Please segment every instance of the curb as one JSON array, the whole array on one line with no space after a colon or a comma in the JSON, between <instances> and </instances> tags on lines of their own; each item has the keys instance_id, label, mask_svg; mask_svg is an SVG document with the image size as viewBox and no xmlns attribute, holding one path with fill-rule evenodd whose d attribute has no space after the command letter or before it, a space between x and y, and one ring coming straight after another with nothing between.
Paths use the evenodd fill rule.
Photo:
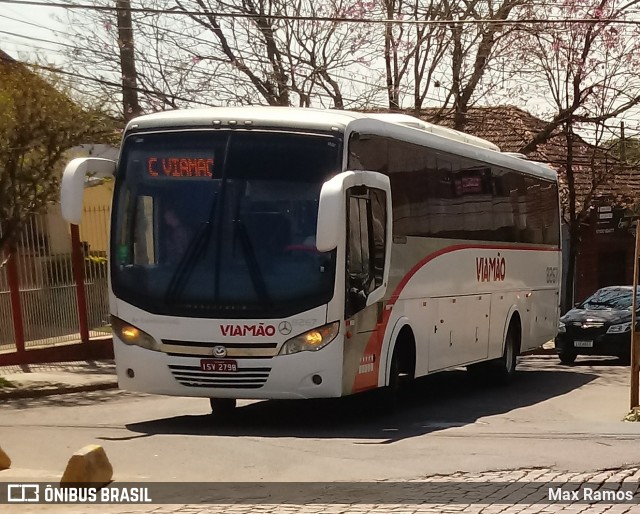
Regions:
<instances>
[{"instance_id":1,"label":"curb","mask_svg":"<svg viewBox=\"0 0 640 514\"><path fill-rule=\"evenodd\" d=\"M71 393L97 391L100 390L116 389L119 385L113 381L108 383L99 383L87 385L75 386L62 386L54 388L44 389L14 389L10 391L0 392L0 400L11 399L37 398L41 397L65 394Z\"/></svg>"},{"instance_id":2,"label":"curb","mask_svg":"<svg viewBox=\"0 0 640 514\"><path fill-rule=\"evenodd\" d=\"M532 350L524 352L523 351L520 355L522 356L533 355L557 355L557 349L555 348L541 348Z\"/></svg>"}]
</instances>

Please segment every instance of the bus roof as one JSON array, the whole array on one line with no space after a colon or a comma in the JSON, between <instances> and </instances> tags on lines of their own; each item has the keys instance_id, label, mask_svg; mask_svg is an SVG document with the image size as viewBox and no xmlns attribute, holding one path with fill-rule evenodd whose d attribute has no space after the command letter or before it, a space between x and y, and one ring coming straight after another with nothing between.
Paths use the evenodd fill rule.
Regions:
<instances>
[{"instance_id":1,"label":"bus roof","mask_svg":"<svg viewBox=\"0 0 640 514\"><path fill-rule=\"evenodd\" d=\"M225 125L235 121L239 127L261 126L295 128L311 130L315 129L330 130L333 126L340 130L345 128L353 120L366 117L366 115L356 112L326 109L260 106L248 107L226 107L167 111L138 117L132 120L127 126L127 130L137 128L141 129L150 128L196 126L215 126L216 120Z\"/></svg>"},{"instance_id":2,"label":"bus roof","mask_svg":"<svg viewBox=\"0 0 640 514\"><path fill-rule=\"evenodd\" d=\"M167 111L138 117L129 122L125 131L165 128L226 127L248 128L256 127L345 132L365 130L434 148L434 149L516 170L557 182L557 174L548 164L526 160L525 156L500 152L499 147L485 140L451 129L430 124L412 116L388 113L366 113L328 109L262 106L248 107L221 107Z\"/></svg>"}]
</instances>

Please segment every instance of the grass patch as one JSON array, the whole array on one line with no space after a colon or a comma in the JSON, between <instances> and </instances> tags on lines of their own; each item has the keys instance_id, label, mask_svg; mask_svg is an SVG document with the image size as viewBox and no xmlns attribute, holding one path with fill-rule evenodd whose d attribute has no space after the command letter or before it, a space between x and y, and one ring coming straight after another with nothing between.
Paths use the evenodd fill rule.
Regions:
<instances>
[{"instance_id":1,"label":"grass patch","mask_svg":"<svg viewBox=\"0 0 640 514\"><path fill-rule=\"evenodd\" d=\"M5 379L1 377L0 378L0 389L5 388L15 388L16 386L12 383Z\"/></svg>"},{"instance_id":2,"label":"grass patch","mask_svg":"<svg viewBox=\"0 0 640 514\"><path fill-rule=\"evenodd\" d=\"M93 329L94 331L103 333L112 334L112 328L109 324L105 326Z\"/></svg>"},{"instance_id":3,"label":"grass patch","mask_svg":"<svg viewBox=\"0 0 640 514\"><path fill-rule=\"evenodd\" d=\"M627 416L625 416L624 421L631 422L640 422L640 408L636 407L631 410Z\"/></svg>"}]
</instances>

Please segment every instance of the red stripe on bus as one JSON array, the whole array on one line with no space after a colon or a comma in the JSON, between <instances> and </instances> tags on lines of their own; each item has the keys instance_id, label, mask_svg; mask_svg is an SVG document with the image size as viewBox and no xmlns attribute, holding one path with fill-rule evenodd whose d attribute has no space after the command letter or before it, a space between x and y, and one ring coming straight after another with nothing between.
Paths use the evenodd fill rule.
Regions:
<instances>
[{"instance_id":1,"label":"red stripe on bus","mask_svg":"<svg viewBox=\"0 0 640 514\"><path fill-rule=\"evenodd\" d=\"M445 254L461 250L475 249L490 250L546 251L555 252L561 251L559 247L520 246L494 245L471 245L461 244L443 248L426 256L413 267L401 280L390 297L384 311L382 321L371 335L363 355L375 355L374 368L372 372L361 374L356 373L352 393L360 392L378 387L378 378L381 361L381 351L385 333L391 315L392 309L406 285L417 272L431 261Z\"/></svg>"}]
</instances>

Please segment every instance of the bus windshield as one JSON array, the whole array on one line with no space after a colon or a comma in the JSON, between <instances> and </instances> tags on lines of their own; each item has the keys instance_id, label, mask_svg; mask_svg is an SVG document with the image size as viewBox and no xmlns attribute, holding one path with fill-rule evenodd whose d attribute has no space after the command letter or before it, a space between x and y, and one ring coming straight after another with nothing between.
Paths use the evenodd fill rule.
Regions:
<instances>
[{"instance_id":1,"label":"bus windshield","mask_svg":"<svg viewBox=\"0 0 640 514\"><path fill-rule=\"evenodd\" d=\"M334 135L247 131L219 131L188 131L136 134L126 139L117 178L113 215L111 272L113 290L116 296L152 313L198 317L253 318L283 317L324 304L332 298L335 275L335 251L322 253L314 248L319 195L323 182L340 171L341 143Z\"/></svg>"}]
</instances>

